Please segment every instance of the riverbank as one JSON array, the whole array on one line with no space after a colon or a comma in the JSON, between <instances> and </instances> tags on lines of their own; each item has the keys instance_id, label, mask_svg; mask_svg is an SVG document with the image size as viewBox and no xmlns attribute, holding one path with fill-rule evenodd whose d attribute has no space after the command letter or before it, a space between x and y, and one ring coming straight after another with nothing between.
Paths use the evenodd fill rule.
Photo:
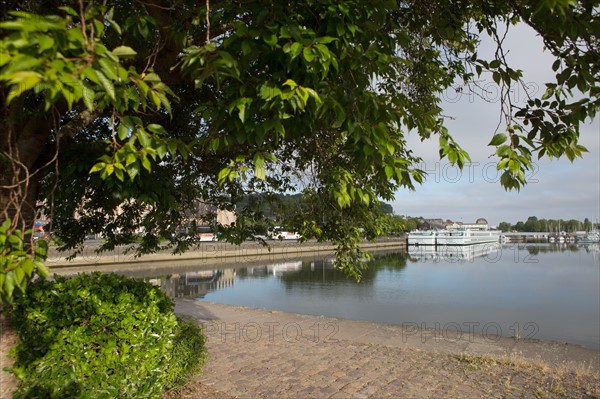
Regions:
<instances>
[{"instance_id":1,"label":"riverbank","mask_svg":"<svg viewBox=\"0 0 600 399\"><path fill-rule=\"evenodd\" d=\"M125 247L120 247L109 253L97 253L100 244L86 244L82 254L71 260L67 259L68 254L59 253L54 250L50 251L46 265L50 268L51 273L66 274L85 272L92 270L106 272L127 272L134 273L140 270L166 271L176 264L178 268L188 267L194 270L209 270L217 266L228 266L262 264L270 262L295 261L301 259L319 258L334 254L335 246L325 243L310 241L302 244L295 241L268 241L268 247L257 242L246 242L239 245L235 245L222 242L208 242L202 243L182 254L173 254L167 251L137 257L132 253L128 253ZM368 252L381 252L406 249L406 239L382 239L372 242L361 243L361 248Z\"/></svg>"},{"instance_id":2,"label":"riverbank","mask_svg":"<svg viewBox=\"0 0 600 399\"><path fill-rule=\"evenodd\" d=\"M165 399L304 398L475 398L600 398L600 352L572 345L551 342L416 329L411 327L282 312L179 299L176 304L176 312L204 325L209 356L201 377L191 381L180 391L166 394ZM13 331L6 328L4 317L0 316L0 366L5 367L11 364L6 355L17 340ZM0 398L10 398L15 385L14 376L0 370Z\"/></svg>"},{"instance_id":3,"label":"riverbank","mask_svg":"<svg viewBox=\"0 0 600 399\"><path fill-rule=\"evenodd\" d=\"M600 352L568 344L443 331L421 330L411 327L256 309L189 300L177 300L176 312L203 324L208 338L209 359L199 380L190 382L176 397L193 398L200 394L205 398L219 399L238 398L361 398L399 397L408 398L471 398L475 397L498 398L600 398Z\"/></svg>"}]
</instances>

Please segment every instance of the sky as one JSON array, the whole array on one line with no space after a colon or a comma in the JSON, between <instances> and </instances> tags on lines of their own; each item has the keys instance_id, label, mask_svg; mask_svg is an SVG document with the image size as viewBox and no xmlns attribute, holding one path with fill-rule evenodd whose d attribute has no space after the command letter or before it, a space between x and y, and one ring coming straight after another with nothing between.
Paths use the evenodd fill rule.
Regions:
<instances>
[{"instance_id":1,"label":"sky","mask_svg":"<svg viewBox=\"0 0 600 399\"><path fill-rule=\"evenodd\" d=\"M403 189L397 192L395 201L390 202L396 214L432 218L450 219L455 221L472 222L481 217L486 218L492 226L504 221L514 223L520 220L524 221L530 216L549 219L589 219L595 222L600 218L600 117L581 128L580 143L590 151L571 163L566 157L552 160L545 159L539 160L534 154L534 170L526 175L528 184L519 191L508 192L500 186L498 173L495 166L498 158L493 157L494 148L487 145L493 136L500 119L500 105L497 99L497 88L491 79L482 78L479 83L487 88L486 101L467 92L458 93L451 89L444 93L444 114L453 117L445 122L453 138L470 154L473 164L465 166L462 172L448 163L447 159L440 160L437 136L422 143L416 134L409 134L408 145L425 161L420 167L428 172L427 180L413 192ZM539 97L545 90L544 82L551 82L554 76L551 69L554 58L543 50L542 40L527 26L519 25L510 29L506 41L509 64L524 71L524 79L530 92ZM480 56L493 54L493 45L490 40L485 40L480 50ZM512 92L513 101L523 105L525 99L523 89Z\"/></svg>"}]
</instances>

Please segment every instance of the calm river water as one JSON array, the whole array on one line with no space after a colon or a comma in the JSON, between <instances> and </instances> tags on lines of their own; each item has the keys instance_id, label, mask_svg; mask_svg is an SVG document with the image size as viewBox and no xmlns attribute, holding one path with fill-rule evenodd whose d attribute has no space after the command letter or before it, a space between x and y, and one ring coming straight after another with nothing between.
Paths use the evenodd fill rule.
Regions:
<instances>
[{"instance_id":1,"label":"calm river water","mask_svg":"<svg viewBox=\"0 0 600 399\"><path fill-rule=\"evenodd\" d=\"M597 245L590 247L536 244L494 246L488 244L478 247L451 247L437 251L419 248L404 252L377 256L365 271L362 281L358 284L333 268L331 259L286 262L261 266L181 273L154 278L153 282L160 285L172 296L183 296L221 303L396 324L407 324L444 331L458 328L462 330L573 343L600 350L600 251Z\"/></svg>"}]
</instances>

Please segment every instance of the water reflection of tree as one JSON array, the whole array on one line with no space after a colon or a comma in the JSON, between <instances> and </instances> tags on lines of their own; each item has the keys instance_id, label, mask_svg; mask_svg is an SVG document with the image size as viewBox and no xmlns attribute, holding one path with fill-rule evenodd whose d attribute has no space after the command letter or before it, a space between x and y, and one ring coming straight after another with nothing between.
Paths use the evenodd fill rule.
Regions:
<instances>
[{"instance_id":1,"label":"water reflection of tree","mask_svg":"<svg viewBox=\"0 0 600 399\"><path fill-rule=\"evenodd\" d=\"M374 257L372 264L378 269L384 270L397 271L401 270L406 267L408 258L410 258L407 252L394 252L396 253L391 253Z\"/></svg>"},{"instance_id":2,"label":"water reflection of tree","mask_svg":"<svg viewBox=\"0 0 600 399\"><path fill-rule=\"evenodd\" d=\"M283 273L280 277L281 281L288 287L295 284L316 283L348 284L353 285L357 284L355 280L347 276L342 272L334 268L330 262L320 260L312 262L303 262L302 268L296 271L291 271ZM373 257L366 265L362 273L361 284L372 284L378 272L382 270L398 271L406 267L407 253L392 253Z\"/></svg>"},{"instance_id":3,"label":"water reflection of tree","mask_svg":"<svg viewBox=\"0 0 600 399\"><path fill-rule=\"evenodd\" d=\"M557 244L543 245L526 245L524 250L527 250L530 255L537 255L541 253L566 252L577 252L581 249L576 244L572 244L556 243ZM519 249L523 249L520 246Z\"/></svg>"}]
</instances>

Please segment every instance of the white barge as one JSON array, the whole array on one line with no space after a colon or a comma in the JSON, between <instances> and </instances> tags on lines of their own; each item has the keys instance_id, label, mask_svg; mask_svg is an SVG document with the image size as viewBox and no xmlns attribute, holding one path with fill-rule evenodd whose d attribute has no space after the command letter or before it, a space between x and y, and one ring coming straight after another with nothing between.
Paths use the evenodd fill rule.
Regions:
<instances>
[{"instance_id":1,"label":"white barge","mask_svg":"<svg viewBox=\"0 0 600 399\"><path fill-rule=\"evenodd\" d=\"M469 245L487 243L499 243L501 232L494 230L477 230L465 229L463 230L446 230L438 232L437 236L436 245L441 246L464 245Z\"/></svg>"}]
</instances>

